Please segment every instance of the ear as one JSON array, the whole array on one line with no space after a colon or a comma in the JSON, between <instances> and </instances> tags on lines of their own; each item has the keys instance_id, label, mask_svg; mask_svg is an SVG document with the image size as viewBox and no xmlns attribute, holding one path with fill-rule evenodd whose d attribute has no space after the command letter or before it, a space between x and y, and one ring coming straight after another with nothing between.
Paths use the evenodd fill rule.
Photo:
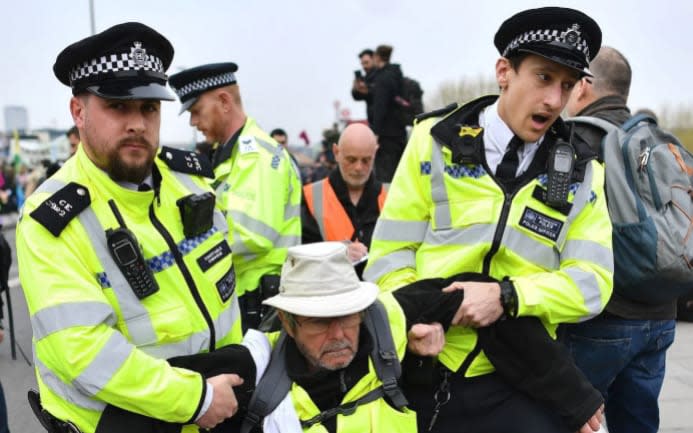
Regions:
<instances>
[{"instance_id":1,"label":"ear","mask_svg":"<svg viewBox=\"0 0 693 433\"><path fill-rule=\"evenodd\" d=\"M289 324L283 311L277 309L277 313L282 326L287 334L292 338L294 338L294 331L291 325Z\"/></svg>"},{"instance_id":2,"label":"ear","mask_svg":"<svg viewBox=\"0 0 693 433\"><path fill-rule=\"evenodd\" d=\"M577 84L575 89L573 90L576 94L575 95L577 101L583 101L589 97L591 89L591 85L587 83L585 79L580 79Z\"/></svg>"},{"instance_id":3,"label":"ear","mask_svg":"<svg viewBox=\"0 0 693 433\"><path fill-rule=\"evenodd\" d=\"M332 150L335 157L336 158L339 153L339 148L337 144L335 143L333 143L332 146Z\"/></svg>"},{"instance_id":4,"label":"ear","mask_svg":"<svg viewBox=\"0 0 693 433\"><path fill-rule=\"evenodd\" d=\"M83 129L85 124L86 111L86 107L87 97L81 97L73 96L70 100L69 108L75 125L79 130Z\"/></svg>"},{"instance_id":5,"label":"ear","mask_svg":"<svg viewBox=\"0 0 693 433\"><path fill-rule=\"evenodd\" d=\"M501 90L506 90L509 80L509 76L513 70L512 66L507 58L502 57L497 60L496 67L496 76L497 82Z\"/></svg>"},{"instance_id":6,"label":"ear","mask_svg":"<svg viewBox=\"0 0 693 433\"><path fill-rule=\"evenodd\" d=\"M218 89L220 90L217 94L217 100L220 102L222 111L226 113L230 112L232 108L232 98L229 92L228 92L223 89Z\"/></svg>"}]
</instances>

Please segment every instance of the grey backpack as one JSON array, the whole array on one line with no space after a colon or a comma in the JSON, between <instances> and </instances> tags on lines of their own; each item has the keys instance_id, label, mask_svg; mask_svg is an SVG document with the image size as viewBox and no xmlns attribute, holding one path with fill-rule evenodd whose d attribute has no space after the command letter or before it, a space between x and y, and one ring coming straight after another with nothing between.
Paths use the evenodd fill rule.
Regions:
<instances>
[{"instance_id":1,"label":"grey backpack","mask_svg":"<svg viewBox=\"0 0 693 433\"><path fill-rule=\"evenodd\" d=\"M614 281L614 291L628 299L649 304L668 302L693 289L693 155L683 147L675 136L660 129L654 119L646 115L636 115L618 127L605 120L592 117L579 117L567 119L571 122L590 124L603 130L607 133L602 142L601 151L606 173L606 192L608 208L613 226Z\"/></svg>"}]
</instances>

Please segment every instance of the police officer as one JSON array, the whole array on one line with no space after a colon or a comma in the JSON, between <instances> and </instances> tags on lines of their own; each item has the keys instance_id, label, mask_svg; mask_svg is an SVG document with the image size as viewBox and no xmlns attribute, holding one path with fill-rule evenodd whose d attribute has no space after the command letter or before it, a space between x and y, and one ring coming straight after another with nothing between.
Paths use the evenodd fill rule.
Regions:
<instances>
[{"instance_id":1,"label":"police officer","mask_svg":"<svg viewBox=\"0 0 693 433\"><path fill-rule=\"evenodd\" d=\"M597 24L584 13L566 8L548 7L520 12L502 23L493 40L501 56L496 63L496 76L501 95L480 98L460 107L423 116L414 128L375 230L365 277L390 291L417 279L448 276L461 272L479 272L501 282L456 282L447 290L464 290L463 304L446 336L446 346L438 358L442 367L433 384L407 396L419 415L419 428L436 431L533 432L560 432L569 430L548 408L518 391L518 385L494 373L494 366L479 347L477 329L503 319L510 320L520 316L537 316L552 336L559 323L584 320L599 314L611 295L613 271L610 224L603 191L604 172L588 145L571 136L559 116L579 78L590 74L587 67L600 48L602 34ZM582 431L597 429L594 416Z\"/></svg>"},{"instance_id":2,"label":"police officer","mask_svg":"<svg viewBox=\"0 0 693 433\"><path fill-rule=\"evenodd\" d=\"M182 102L181 112L190 111L190 124L204 134L207 141L217 145L212 157L214 172L213 186L216 190L219 207L224 211L233 234L232 251L237 277L244 329L255 328L259 325L261 300L265 297L270 296L277 290L280 270L289 246L299 245L301 237L300 204L301 190L300 177L287 152L259 127L255 120L245 114L235 74L239 68L235 63L206 64L171 75L170 84Z\"/></svg>"},{"instance_id":3,"label":"police officer","mask_svg":"<svg viewBox=\"0 0 693 433\"><path fill-rule=\"evenodd\" d=\"M41 408L35 394L29 399L44 425L54 432L96 432L107 403L169 422L193 423L209 429L235 413L237 404L232 387L242 383L236 375L221 375L205 379L198 372L169 366L165 358L209 351L242 339L231 252L225 238L227 230L222 214L214 211L214 196L203 177L213 173L194 153L164 147L158 152L161 100L175 99L166 86L168 69L174 52L168 39L141 23L124 23L69 45L58 55L53 70L58 79L73 90L69 108L82 140L74 156L28 199L16 231L19 275L30 311ZM183 431L197 431L197 426L189 426Z\"/></svg>"}]
</instances>

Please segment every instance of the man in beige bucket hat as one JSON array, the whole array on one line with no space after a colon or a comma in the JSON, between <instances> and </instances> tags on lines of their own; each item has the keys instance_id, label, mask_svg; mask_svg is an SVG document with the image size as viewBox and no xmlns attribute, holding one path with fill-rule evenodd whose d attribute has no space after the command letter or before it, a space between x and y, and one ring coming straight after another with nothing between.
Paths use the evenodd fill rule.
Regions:
<instances>
[{"instance_id":1,"label":"man in beige bucket hat","mask_svg":"<svg viewBox=\"0 0 693 433\"><path fill-rule=\"evenodd\" d=\"M471 274L460 275L447 279L422 280L390 293L381 293L375 284L359 281L344 244L337 242L323 242L290 247L282 270L279 294L263 301L277 310L282 330L271 334L249 329L241 345L230 345L213 352L168 360L172 365L197 370L205 374L236 373L245 380L242 388L235 387L240 412L211 431L216 432L238 431L240 422L242 433L254 432L260 425L265 433L289 433L305 431L417 432L416 414L406 407L407 401L399 388L400 364L406 352L424 356L436 356L444 345L444 331L458 313L465 292L444 290L453 280L473 278ZM525 353L548 353L562 348L550 338L537 321L534 327L539 333L534 339L524 339L517 351L511 349L515 334L498 326L485 341L484 351L511 357L515 362L498 367L508 374L515 374L535 359ZM581 404L585 399L574 370L538 371L535 378L523 373L522 377L532 388L548 380L557 383ZM119 412L112 413L130 433L177 432L176 428L156 429L141 416ZM530 325L518 320L505 322L512 328Z\"/></svg>"}]
</instances>

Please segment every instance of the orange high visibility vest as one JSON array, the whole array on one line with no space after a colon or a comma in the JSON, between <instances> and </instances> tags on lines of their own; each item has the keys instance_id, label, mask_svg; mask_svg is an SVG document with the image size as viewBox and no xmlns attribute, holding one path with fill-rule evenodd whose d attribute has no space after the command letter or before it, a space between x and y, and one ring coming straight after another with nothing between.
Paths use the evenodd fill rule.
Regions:
<instances>
[{"instance_id":1,"label":"orange high visibility vest","mask_svg":"<svg viewBox=\"0 0 693 433\"><path fill-rule=\"evenodd\" d=\"M347 213L338 198L327 177L319 181L304 186L303 189L307 206L317 222L322 237L324 241L339 241L350 240L355 230L351 221ZM378 204L379 210L382 210L387 193L386 184L382 184L380 192L378 196Z\"/></svg>"}]
</instances>

